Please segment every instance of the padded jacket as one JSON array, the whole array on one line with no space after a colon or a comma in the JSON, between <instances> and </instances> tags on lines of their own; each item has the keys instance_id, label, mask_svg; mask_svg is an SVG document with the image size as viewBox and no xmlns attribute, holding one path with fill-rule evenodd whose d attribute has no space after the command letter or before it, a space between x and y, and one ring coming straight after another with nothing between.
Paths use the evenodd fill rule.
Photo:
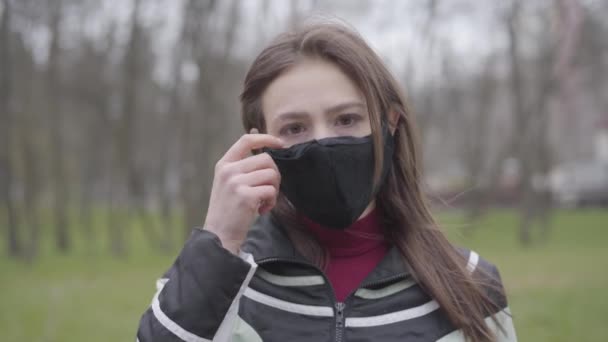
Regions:
<instances>
[{"instance_id":1,"label":"padded jacket","mask_svg":"<svg viewBox=\"0 0 608 342\"><path fill-rule=\"evenodd\" d=\"M207 230L195 229L172 266L157 283L157 289L150 306L141 318L136 340L143 342L174 341L205 342L210 341L287 341L291 342L308 341L320 342L407 341L415 342L430 341L465 341L463 334L451 324L437 302L423 291L413 278L398 250L394 246L352 294L343 302L336 301L331 285L321 270L311 264L298 254L280 226L267 214L256 219L238 256L223 248L217 236ZM489 315L485 322L496 332L498 342L517 341L506 298L497 292L488 289L489 296L503 309L493 313L504 329L498 329ZM496 267L482 259L475 252L463 250L468 261L467 268L471 273L483 268L494 285L502 286Z\"/></svg>"}]
</instances>

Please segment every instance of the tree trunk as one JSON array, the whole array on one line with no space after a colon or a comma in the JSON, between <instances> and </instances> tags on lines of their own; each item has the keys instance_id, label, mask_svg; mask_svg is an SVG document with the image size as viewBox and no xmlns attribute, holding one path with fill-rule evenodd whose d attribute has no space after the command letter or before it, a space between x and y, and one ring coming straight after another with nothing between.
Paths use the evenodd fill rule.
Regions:
<instances>
[{"instance_id":1,"label":"tree trunk","mask_svg":"<svg viewBox=\"0 0 608 342\"><path fill-rule=\"evenodd\" d=\"M49 30L51 34L46 80L46 86L49 118L50 118L52 160L53 192L53 196L55 236L55 244L58 251L65 253L71 248L71 242L69 232L69 223L68 214L69 196L68 185L65 168L67 160L64 154L64 143L63 139L64 129L63 115L61 106L62 86L59 76L59 60L61 36L60 33L60 26L62 19L62 0L49 2L49 11L50 15Z\"/></svg>"},{"instance_id":2,"label":"tree trunk","mask_svg":"<svg viewBox=\"0 0 608 342\"><path fill-rule=\"evenodd\" d=\"M489 129L490 113L493 107L495 98L496 86L493 78L494 56L489 56L486 62L483 70L477 82L477 95L479 99L475 114L471 123L471 128L467 141L469 141L468 152L465 158L467 166L469 181L469 186L471 189L470 200L468 204L468 216L471 221L476 221L483 215L485 208L485 195L487 191L487 185L482 182L483 171L485 163L487 157L485 149L487 141L487 133ZM469 227L473 228L474 224Z\"/></svg>"},{"instance_id":3,"label":"tree trunk","mask_svg":"<svg viewBox=\"0 0 608 342\"><path fill-rule=\"evenodd\" d=\"M40 157L43 153L40 148L38 140L40 136L39 121L34 114L37 110L34 105L33 82L33 64L29 69L20 71L26 85L25 90L27 92L24 96L25 107L20 116L23 123L21 133L21 152L23 156L24 166L24 207L26 215L22 221L26 222L29 230L29 238L25 251L25 256L30 262L39 255L40 239L40 227L41 223L39 206L41 189L42 189L40 169Z\"/></svg>"},{"instance_id":4,"label":"tree trunk","mask_svg":"<svg viewBox=\"0 0 608 342\"><path fill-rule=\"evenodd\" d=\"M11 16L12 10L10 0L3 0L3 10L0 25L0 192L2 207L0 210L6 210L7 222L1 224L5 224L6 230L7 252L9 256L15 257L21 255L22 251L22 246L18 230L19 225L17 211L12 195L13 182L11 156L12 145L13 115L11 105L12 75L12 64L10 47L11 45Z\"/></svg>"}]
</instances>

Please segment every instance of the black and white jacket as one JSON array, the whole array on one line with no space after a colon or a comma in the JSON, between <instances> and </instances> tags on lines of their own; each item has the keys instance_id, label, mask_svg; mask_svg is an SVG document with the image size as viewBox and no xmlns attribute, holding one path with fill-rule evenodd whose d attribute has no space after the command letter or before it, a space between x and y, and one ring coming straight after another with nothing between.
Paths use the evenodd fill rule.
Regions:
<instances>
[{"instance_id":1,"label":"black and white jacket","mask_svg":"<svg viewBox=\"0 0 608 342\"><path fill-rule=\"evenodd\" d=\"M150 307L142 316L136 338L141 342L164 341L206 342L211 341L319 341L345 341L352 342L375 341L464 341L463 334L452 326L436 301L423 292L413 279L397 248L392 248L354 293L343 302L336 302L332 288L324 274L301 257L278 225L267 214L258 218L250 231L239 257L225 250L216 235L208 231L195 229L177 259L164 277L157 281L157 290ZM497 329L491 317L486 318L487 324L496 331L498 342L516 341L516 336L505 298L490 291L496 301L504 308L495 314L504 331ZM496 268L471 251L465 251L468 255L468 271L473 272L480 268L495 277L495 282L500 285L500 278Z\"/></svg>"}]
</instances>

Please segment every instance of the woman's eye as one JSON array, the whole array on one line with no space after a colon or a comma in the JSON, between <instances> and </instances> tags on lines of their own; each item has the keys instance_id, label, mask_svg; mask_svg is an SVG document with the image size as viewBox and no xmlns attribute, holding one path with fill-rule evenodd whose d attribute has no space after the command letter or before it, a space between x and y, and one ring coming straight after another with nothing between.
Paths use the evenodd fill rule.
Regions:
<instances>
[{"instance_id":1,"label":"woman's eye","mask_svg":"<svg viewBox=\"0 0 608 342\"><path fill-rule=\"evenodd\" d=\"M304 125L303 125L299 123L293 123L295 124L291 124L287 125L280 130L280 135L296 135L302 133L305 129Z\"/></svg>"},{"instance_id":2,"label":"woman's eye","mask_svg":"<svg viewBox=\"0 0 608 342\"><path fill-rule=\"evenodd\" d=\"M344 114L346 115L342 115L337 118L336 123L339 126L351 126L355 124L359 119L359 116L355 114Z\"/></svg>"}]
</instances>

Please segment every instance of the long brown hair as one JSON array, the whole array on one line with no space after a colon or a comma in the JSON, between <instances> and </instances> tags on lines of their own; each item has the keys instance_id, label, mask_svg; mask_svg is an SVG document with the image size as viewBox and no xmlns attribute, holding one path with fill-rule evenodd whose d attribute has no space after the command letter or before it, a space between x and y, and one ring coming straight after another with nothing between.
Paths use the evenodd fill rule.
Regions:
<instances>
[{"instance_id":1,"label":"long brown hair","mask_svg":"<svg viewBox=\"0 0 608 342\"><path fill-rule=\"evenodd\" d=\"M393 125L395 146L392 167L386 180L379 190L376 200L383 214L386 239L398 248L422 288L437 301L454 326L461 329L470 341L491 341L495 337L484 321L486 315L498 311L498 306L488 296L480 280L472 277L466 269L464 257L454 248L441 231L432 216L421 185L421 165L416 126L399 85L375 53L356 32L339 23L312 23L298 30L280 35L258 55L247 73L241 98L243 124L246 131L256 127L260 132L267 132L260 100L264 91L272 81L303 58L309 57L322 58L335 64L356 83L366 98L374 142L376 182L382 165L381 120L386 119L389 112L397 113L398 119ZM279 196L277 205L272 212L282 222L299 252L323 268L327 259L322 247L308 235L295 218L295 210L283 196Z\"/></svg>"}]
</instances>

